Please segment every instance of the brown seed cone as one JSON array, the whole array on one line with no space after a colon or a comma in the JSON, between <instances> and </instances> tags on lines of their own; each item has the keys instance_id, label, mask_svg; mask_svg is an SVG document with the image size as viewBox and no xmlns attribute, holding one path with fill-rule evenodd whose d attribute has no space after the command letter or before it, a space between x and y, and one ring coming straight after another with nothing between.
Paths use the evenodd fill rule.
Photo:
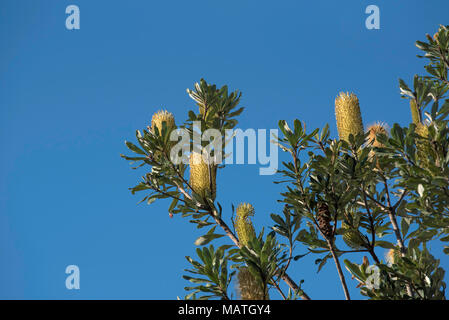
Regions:
<instances>
[{"instance_id":1,"label":"brown seed cone","mask_svg":"<svg viewBox=\"0 0 449 320\"><path fill-rule=\"evenodd\" d=\"M317 220L321 231L325 237L325 238L329 240L334 237L333 236L333 230L330 224L331 219L328 206L324 203L319 203L318 205L318 209Z\"/></svg>"}]
</instances>

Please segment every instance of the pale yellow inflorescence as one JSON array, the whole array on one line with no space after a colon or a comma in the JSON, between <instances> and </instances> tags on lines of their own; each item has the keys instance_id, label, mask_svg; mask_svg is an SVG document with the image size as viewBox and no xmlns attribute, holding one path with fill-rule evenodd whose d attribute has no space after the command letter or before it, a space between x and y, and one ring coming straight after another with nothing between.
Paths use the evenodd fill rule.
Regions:
<instances>
[{"instance_id":1,"label":"pale yellow inflorescence","mask_svg":"<svg viewBox=\"0 0 449 320\"><path fill-rule=\"evenodd\" d=\"M156 126L160 135L163 127L162 123L165 121L168 129L172 129L175 128L175 120L174 115L166 110L161 110L157 112L152 116L150 131L151 130L154 134Z\"/></svg>"},{"instance_id":2,"label":"pale yellow inflorescence","mask_svg":"<svg viewBox=\"0 0 449 320\"><path fill-rule=\"evenodd\" d=\"M208 165L204 160L201 154L197 152L193 152L190 157L190 184L194 191L201 196L206 197L208 193L211 193L213 201L215 200L216 192L216 179L217 167L212 163Z\"/></svg>"},{"instance_id":3,"label":"pale yellow inflorescence","mask_svg":"<svg viewBox=\"0 0 449 320\"><path fill-rule=\"evenodd\" d=\"M361 235L359 231L351 228L350 226L343 222L342 223L342 228L346 231L343 235L343 239L346 244L350 247L354 249L359 249L363 248L364 240Z\"/></svg>"},{"instance_id":4,"label":"pale yellow inflorescence","mask_svg":"<svg viewBox=\"0 0 449 320\"><path fill-rule=\"evenodd\" d=\"M413 123L418 124L420 123L420 116L419 112L415 99L410 99L410 108L412 116L412 119Z\"/></svg>"},{"instance_id":5,"label":"pale yellow inflorescence","mask_svg":"<svg viewBox=\"0 0 449 320\"><path fill-rule=\"evenodd\" d=\"M255 231L251 221L250 217L254 215L255 211L253 205L246 203L242 203L237 207L236 212L235 227L240 243L244 245L247 245L250 239L255 235Z\"/></svg>"},{"instance_id":6,"label":"pale yellow inflorescence","mask_svg":"<svg viewBox=\"0 0 449 320\"><path fill-rule=\"evenodd\" d=\"M359 101L356 95L352 93L351 94L347 93L341 92L335 100L335 110L337 126L338 131L340 139L347 141L349 140L349 136L351 133L354 137L358 134L364 132L361 113L359 105Z\"/></svg>"}]
</instances>

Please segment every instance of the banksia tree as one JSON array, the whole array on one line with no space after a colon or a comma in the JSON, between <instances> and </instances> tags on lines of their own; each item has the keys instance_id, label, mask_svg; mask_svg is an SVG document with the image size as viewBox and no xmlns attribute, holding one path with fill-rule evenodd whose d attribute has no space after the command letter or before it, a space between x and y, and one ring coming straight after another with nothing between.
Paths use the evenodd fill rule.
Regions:
<instances>
[{"instance_id":1,"label":"banksia tree","mask_svg":"<svg viewBox=\"0 0 449 320\"><path fill-rule=\"evenodd\" d=\"M362 118L358 99L356 95L352 93L351 94L347 93L341 92L335 100L335 112L338 132L341 140L348 141L351 133L355 137L356 135L364 132Z\"/></svg>"},{"instance_id":2,"label":"banksia tree","mask_svg":"<svg viewBox=\"0 0 449 320\"><path fill-rule=\"evenodd\" d=\"M354 94L342 93L335 99L335 113L339 139L332 137L328 125L308 132L302 122L296 118L290 127L285 120L279 121L280 134L276 142L291 158L278 173L281 177L279 183L287 184L278 201L285 204L281 214L271 213L272 225L269 233L257 232L249 219L255 214L252 205L242 204L237 207L233 232L232 217L216 199L216 173L224 167L206 163L196 151L191 153L189 166L168 161L154 156L161 150L166 151L171 145L157 132L164 131L162 127L174 128L174 117L165 111L154 116L150 130L136 133L138 145L127 141L126 145L135 155L131 157L123 156L127 160L139 163L139 167L149 166L140 183L131 189L131 193L146 192L144 199L149 204L159 199L172 199L168 211L186 218L199 229L208 229L195 242L199 259L186 258L192 267L183 278L191 282L186 299L230 299L229 284L237 277L240 299L267 299L275 289L283 299L310 299L301 282L297 283L288 274L295 262L307 255L316 255L315 263L319 272L330 260L334 263L345 298L350 300L347 277L351 276L359 282L360 293L372 299L445 299L444 271L439 265L439 261L429 252L427 243L437 240L444 242L443 253L449 255L449 126L448 72L449 66L449 28L441 26L435 39L416 43L430 63L425 67L429 74L424 77L415 76L412 89L401 79L399 85L402 96L409 99L413 123L405 127L395 123L388 134L388 139L379 138L388 132L382 124L371 125L365 135L358 98ZM201 122L201 131L217 129L225 142L225 131L236 126L236 119L243 109L237 107L241 95L239 91L229 92L227 85L219 88L202 79L188 94L200 108L188 111L188 118L181 127L189 133L192 148L195 121ZM374 170L375 164L370 159L372 148L383 170ZM208 243L224 237L229 241L217 248ZM379 251L390 250L385 262L379 258ZM420 114L425 114L429 121L424 124ZM347 272L341 266L339 259L343 259ZM360 263L361 254L369 256ZM370 280L375 279L375 285L370 287ZM289 294L283 293L287 285ZM304 286L314 286L306 281ZM349 142L351 134L355 139Z\"/></svg>"}]
</instances>

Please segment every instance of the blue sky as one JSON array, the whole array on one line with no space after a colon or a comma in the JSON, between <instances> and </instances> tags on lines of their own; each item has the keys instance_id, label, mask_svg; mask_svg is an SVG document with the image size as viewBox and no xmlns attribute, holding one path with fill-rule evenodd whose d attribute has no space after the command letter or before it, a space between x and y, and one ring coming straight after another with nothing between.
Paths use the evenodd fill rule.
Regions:
<instances>
[{"instance_id":1,"label":"blue sky","mask_svg":"<svg viewBox=\"0 0 449 320\"><path fill-rule=\"evenodd\" d=\"M135 130L146 127L155 111L163 107L169 109L181 123L194 106L185 90L201 79L243 91L241 105L246 108L240 119L239 128L276 128L279 119L305 121L310 129L329 123L335 136L333 102L339 91L353 91L359 96L365 125L379 120L404 125L410 121L407 103L399 96L398 77L410 81L415 73L423 73L423 61L418 59L414 41L434 33L439 24L448 24L449 3L445 0L349 1L88 1L84 0L60 1L9 0L0 2L0 145L3 151L0 161L0 299L174 299L185 294L183 287L189 284L181 277L188 264L183 256L194 255L194 241L201 233L178 215L171 220L166 212L169 202L161 201L150 205L135 205L141 197L131 195L127 188L133 186L141 177L118 154L127 152L124 140L133 140ZM255 224L257 228L271 225L269 213L280 212L282 205L276 202L283 187L272 183L276 176L258 176L258 165L233 165L218 174L218 198L229 215L231 203L250 202L256 209ZM308 256L292 265L289 273L296 280L305 279L304 288L312 298L344 299L334 265L330 263L317 275L313 257ZM65 289L65 267L71 264L79 265L81 272L81 290ZM79 5L81 13L81 30L65 29L65 7L71 4ZM367 30L365 8L371 4L378 5L381 11L381 30ZM355 282L349 279L350 290L354 298L360 298ZM442 265L448 270L449 260L443 256ZM441 245L434 244L435 253L441 255ZM306 249L298 245L296 253L304 253Z\"/></svg>"}]
</instances>

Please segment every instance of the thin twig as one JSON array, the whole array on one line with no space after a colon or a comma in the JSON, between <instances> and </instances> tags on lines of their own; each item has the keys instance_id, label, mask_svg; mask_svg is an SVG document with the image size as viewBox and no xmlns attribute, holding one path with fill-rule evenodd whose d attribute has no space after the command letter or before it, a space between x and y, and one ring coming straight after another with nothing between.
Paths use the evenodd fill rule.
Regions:
<instances>
[{"instance_id":1,"label":"thin twig","mask_svg":"<svg viewBox=\"0 0 449 320\"><path fill-rule=\"evenodd\" d=\"M347 300L351 300L350 296L346 282L345 277L342 271L340 263L338 258L333 247L333 245L331 241L329 240L327 240L328 246L337 268L337 269L340 279L344 292L346 299Z\"/></svg>"},{"instance_id":2,"label":"thin twig","mask_svg":"<svg viewBox=\"0 0 449 320\"><path fill-rule=\"evenodd\" d=\"M281 295L285 301L286 299L287 301L287 298L279 286L276 282L276 281L273 280L272 283Z\"/></svg>"}]
</instances>

